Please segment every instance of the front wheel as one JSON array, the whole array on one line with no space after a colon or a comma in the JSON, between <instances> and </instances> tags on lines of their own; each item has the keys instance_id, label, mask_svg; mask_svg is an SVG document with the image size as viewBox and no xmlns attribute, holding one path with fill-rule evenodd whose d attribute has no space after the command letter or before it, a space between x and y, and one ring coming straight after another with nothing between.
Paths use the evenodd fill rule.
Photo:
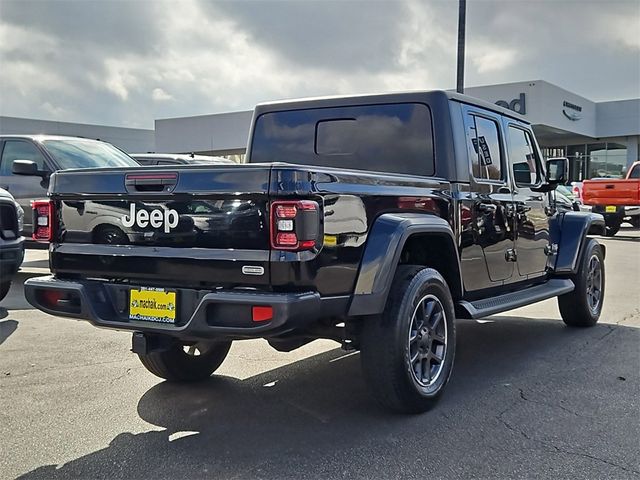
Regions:
<instances>
[{"instance_id":1,"label":"front wheel","mask_svg":"<svg viewBox=\"0 0 640 480\"><path fill-rule=\"evenodd\" d=\"M455 321L454 306L448 286L440 273L430 268L403 265L398 267L383 315L364 321L361 342L361 358L363 374L376 400L383 406L391 410L404 413L421 413L433 407L440 397L451 374L455 353Z\"/></svg>"},{"instance_id":2,"label":"front wheel","mask_svg":"<svg viewBox=\"0 0 640 480\"><path fill-rule=\"evenodd\" d=\"M576 288L571 292L558 297L559 309L563 320L567 325L577 327L588 327L596 324L600 316L603 304L605 287L605 277L604 258L601 246L593 239L588 239L583 252L578 271L572 278Z\"/></svg>"},{"instance_id":3,"label":"front wheel","mask_svg":"<svg viewBox=\"0 0 640 480\"><path fill-rule=\"evenodd\" d=\"M220 366L226 357L231 346L230 340L223 342L200 342L192 344L187 344L176 342L167 350L145 354L138 354L139 359L148 371L159 377L169 381L182 382L188 382L206 380Z\"/></svg>"}]
</instances>

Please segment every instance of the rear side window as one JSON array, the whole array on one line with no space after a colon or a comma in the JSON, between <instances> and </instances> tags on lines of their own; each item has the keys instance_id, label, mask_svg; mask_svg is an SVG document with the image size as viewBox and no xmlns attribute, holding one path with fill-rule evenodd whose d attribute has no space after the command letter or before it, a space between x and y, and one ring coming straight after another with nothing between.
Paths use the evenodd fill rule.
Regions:
<instances>
[{"instance_id":1,"label":"rear side window","mask_svg":"<svg viewBox=\"0 0 640 480\"><path fill-rule=\"evenodd\" d=\"M502 177L501 169L502 159L498 124L494 121L487 118L471 114L468 123L469 133L468 137L469 145L468 145L472 168L474 178L486 180L500 180Z\"/></svg>"},{"instance_id":2,"label":"rear side window","mask_svg":"<svg viewBox=\"0 0 640 480\"><path fill-rule=\"evenodd\" d=\"M640 178L640 164L636 164L638 165L635 165L630 173L628 178L632 179L636 179Z\"/></svg>"},{"instance_id":3,"label":"rear side window","mask_svg":"<svg viewBox=\"0 0 640 480\"><path fill-rule=\"evenodd\" d=\"M13 140L7 140L4 145L0 162L0 175L6 176L12 174L12 165L15 160L29 160L35 162L38 166L39 171L46 169L44 157L37 147L32 142Z\"/></svg>"},{"instance_id":4,"label":"rear side window","mask_svg":"<svg viewBox=\"0 0 640 480\"><path fill-rule=\"evenodd\" d=\"M540 169L539 160L536 155L533 140L530 133L522 129L510 126L509 129L509 159L512 164L515 182L517 186L524 187L539 183L540 177Z\"/></svg>"},{"instance_id":5,"label":"rear side window","mask_svg":"<svg viewBox=\"0 0 640 480\"><path fill-rule=\"evenodd\" d=\"M145 157L141 158L137 157L134 157L134 161L135 160L141 165L154 165L156 162L156 160L149 158Z\"/></svg>"},{"instance_id":6,"label":"rear side window","mask_svg":"<svg viewBox=\"0 0 640 480\"><path fill-rule=\"evenodd\" d=\"M416 103L324 108L267 113L257 119L254 132L250 162L254 163L265 162L281 162L421 175L434 175L433 145L431 112L427 105Z\"/></svg>"}]
</instances>

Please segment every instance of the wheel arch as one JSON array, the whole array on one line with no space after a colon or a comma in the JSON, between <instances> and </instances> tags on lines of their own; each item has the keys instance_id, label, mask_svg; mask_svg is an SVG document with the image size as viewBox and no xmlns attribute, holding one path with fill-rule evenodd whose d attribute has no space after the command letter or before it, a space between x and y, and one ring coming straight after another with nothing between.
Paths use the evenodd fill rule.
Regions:
<instances>
[{"instance_id":1,"label":"wheel arch","mask_svg":"<svg viewBox=\"0 0 640 480\"><path fill-rule=\"evenodd\" d=\"M369 235L356 280L356 284L348 313L351 316L372 315L381 313L384 309L397 266L401 264L415 264L433 268L439 271L447 282L454 300L461 299L463 291L459 257L454 234L450 225L443 219L434 215L418 214L394 214L382 214L374 223Z\"/></svg>"}]
</instances>

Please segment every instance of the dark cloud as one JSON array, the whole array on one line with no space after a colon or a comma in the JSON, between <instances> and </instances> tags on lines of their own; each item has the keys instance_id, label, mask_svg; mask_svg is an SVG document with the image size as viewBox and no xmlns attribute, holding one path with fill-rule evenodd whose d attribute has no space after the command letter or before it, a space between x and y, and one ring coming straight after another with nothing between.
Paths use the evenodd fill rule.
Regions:
<instances>
[{"instance_id":1,"label":"dark cloud","mask_svg":"<svg viewBox=\"0 0 640 480\"><path fill-rule=\"evenodd\" d=\"M402 38L402 31L409 13L406 4L396 1L308 1L290 0L274 1L211 2L202 0L202 4L205 11L224 16L235 21L237 26L249 34L252 41L267 46L288 62L314 68L349 69L360 69L368 71L391 68L395 65Z\"/></svg>"},{"instance_id":2,"label":"dark cloud","mask_svg":"<svg viewBox=\"0 0 640 480\"><path fill-rule=\"evenodd\" d=\"M163 35L162 28L156 21L159 12L160 4L152 1L58 0L5 0L0 3L0 17L3 22L23 27L54 36L64 41L67 48L76 48L80 49L97 48L100 53L107 51L136 52L152 53L162 46Z\"/></svg>"}]
</instances>

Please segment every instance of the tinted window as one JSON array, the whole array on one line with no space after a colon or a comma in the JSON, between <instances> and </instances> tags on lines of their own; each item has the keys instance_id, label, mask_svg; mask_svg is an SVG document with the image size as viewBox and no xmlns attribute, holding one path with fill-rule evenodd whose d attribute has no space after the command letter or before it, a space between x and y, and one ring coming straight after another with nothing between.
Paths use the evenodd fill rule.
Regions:
<instances>
[{"instance_id":1,"label":"tinted window","mask_svg":"<svg viewBox=\"0 0 640 480\"><path fill-rule=\"evenodd\" d=\"M397 104L326 108L267 113L260 116L255 125L250 162L285 162L309 165L321 165L334 167L426 175L433 175L434 169L431 112L424 104Z\"/></svg>"},{"instance_id":2,"label":"tinted window","mask_svg":"<svg viewBox=\"0 0 640 480\"><path fill-rule=\"evenodd\" d=\"M135 161L141 165L152 165L156 163L156 160L149 158L142 158L134 157Z\"/></svg>"},{"instance_id":3,"label":"tinted window","mask_svg":"<svg viewBox=\"0 0 640 480\"><path fill-rule=\"evenodd\" d=\"M184 164L189 162L182 161L177 159L161 159L163 160L158 160L158 165L171 165Z\"/></svg>"},{"instance_id":4,"label":"tinted window","mask_svg":"<svg viewBox=\"0 0 640 480\"><path fill-rule=\"evenodd\" d=\"M35 162L38 166L38 170L45 170L46 169L44 157L37 147L33 143L26 141L21 141L7 140L4 145L0 166L0 175L12 175L12 165L14 160L29 160Z\"/></svg>"},{"instance_id":5,"label":"tinted window","mask_svg":"<svg viewBox=\"0 0 640 480\"><path fill-rule=\"evenodd\" d=\"M535 149L531 135L527 132L519 128L509 127L509 138L510 142L509 149L509 159L513 167L514 178L517 186L527 186L539 183L539 161L535 152Z\"/></svg>"},{"instance_id":6,"label":"tinted window","mask_svg":"<svg viewBox=\"0 0 640 480\"><path fill-rule=\"evenodd\" d=\"M502 161L498 126L496 122L483 117L472 115L469 121L469 133L468 137L469 141L469 154L471 159L473 176L477 179L496 180L501 180L501 167Z\"/></svg>"},{"instance_id":7,"label":"tinted window","mask_svg":"<svg viewBox=\"0 0 640 480\"><path fill-rule=\"evenodd\" d=\"M50 155L54 158L60 169L103 167L123 167L138 166L137 162L127 155L110 144L98 141L82 139L67 139L63 140L45 140L43 143Z\"/></svg>"},{"instance_id":8,"label":"tinted window","mask_svg":"<svg viewBox=\"0 0 640 480\"><path fill-rule=\"evenodd\" d=\"M632 179L636 179L640 178L640 163L639 165L635 165L629 175L629 178Z\"/></svg>"}]
</instances>

